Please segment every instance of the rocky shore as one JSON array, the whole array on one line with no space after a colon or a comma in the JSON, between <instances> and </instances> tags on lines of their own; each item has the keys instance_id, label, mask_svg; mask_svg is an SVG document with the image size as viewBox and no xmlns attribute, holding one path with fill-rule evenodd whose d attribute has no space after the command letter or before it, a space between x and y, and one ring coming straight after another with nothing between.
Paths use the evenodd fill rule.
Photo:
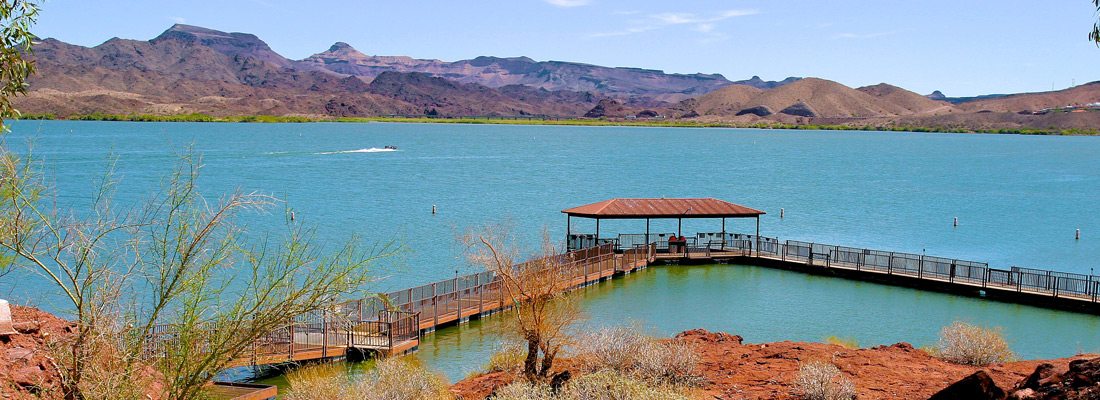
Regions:
<instances>
[{"instance_id":1,"label":"rocky shore","mask_svg":"<svg viewBox=\"0 0 1100 400\"><path fill-rule=\"evenodd\" d=\"M740 336L703 330L691 330L676 335L674 339L692 343L699 356L698 374L703 378L693 397L707 399L799 399L793 384L802 363L813 361L825 361L835 364L843 374L854 382L858 399L967 399L971 400L1016 398L1023 399L1100 399L1100 358L1096 355L1082 355L1063 359L1019 361L978 367L948 363L906 343L862 349L853 349L833 344L797 342L781 342L758 344L745 344ZM451 391L463 399L484 399L497 388L513 381L514 377L506 373L497 372L468 378L455 384Z\"/></svg>"}]
</instances>

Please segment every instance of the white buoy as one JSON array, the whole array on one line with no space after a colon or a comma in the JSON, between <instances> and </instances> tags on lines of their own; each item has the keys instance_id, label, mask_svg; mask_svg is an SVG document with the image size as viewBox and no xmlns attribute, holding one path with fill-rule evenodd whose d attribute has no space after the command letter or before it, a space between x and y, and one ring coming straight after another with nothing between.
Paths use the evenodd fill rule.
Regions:
<instances>
[{"instance_id":1,"label":"white buoy","mask_svg":"<svg viewBox=\"0 0 1100 400\"><path fill-rule=\"evenodd\" d=\"M290 214L290 219L291 221L295 221L295 214L292 210Z\"/></svg>"},{"instance_id":2,"label":"white buoy","mask_svg":"<svg viewBox=\"0 0 1100 400\"><path fill-rule=\"evenodd\" d=\"M433 204L431 210L431 212L434 216L437 212L437 210L436 205Z\"/></svg>"},{"instance_id":3,"label":"white buoy","mask_svg":"<svg viewBox=\"0 0 1100 400\"><path fill-rule=\"evenodd\" d=\"M1080 233L1080 229L1076 229L1075 234L1075 240L1080 240L1081 235Z\"/></svg>"},{"instance_id":4,"label":"white buoy","mask_svg":"<svg viewBox=\"0 0 1100 400\"><path fill-rule=\"evenodd\" d=\"M784 217L785 212L784 208L781 208L780 211L780 218L783 219Z\"/></svg>"},{"instance_id":5,"label":"white buoy","mask_svg":"<svg viewBox=\"0 0 1100 400\"><path fill-rule=\"evenodd\" d=\"M953 226L956 227L958 226L958 217L954 217L953 222Z\"/></svg>"}]
</instances>

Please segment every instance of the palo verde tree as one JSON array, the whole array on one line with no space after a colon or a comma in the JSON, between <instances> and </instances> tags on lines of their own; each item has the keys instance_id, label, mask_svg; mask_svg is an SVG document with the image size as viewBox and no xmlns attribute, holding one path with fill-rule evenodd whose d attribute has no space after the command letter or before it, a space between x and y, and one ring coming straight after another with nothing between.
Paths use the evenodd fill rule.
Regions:
<instances>
[{"instance_id":1,"label":"palo verde tree","mask_svg":"<svg viewBox=\"0 0 1100 400\"><path fill-rule=\"evenodd\" d=\"M1089 33L1089 39L1095 43L1100 47L1100 21L1094 24L1093 30ZM1093 0L1094 5L1097 9L1097 13L1100 13L1100 0Z\"/></svg>"},{"instance_id":2,"label":"palo verde tree","mask_svg":"<svg viewBox=\"0 0 1100 400\"><path fill-rule=\"evenodd\" d=\"M565 291L572 276L569 264L559 254L545 233L541 253L527 262L519 262L520 250L508 228L497 225L484 227L466 234L463 239L469 250L469 261L494 273L501 282L502 296L514 307L508 325L508 332L527 345L522 372L529 383L545 382L548 378L556 358L571 339L569 328L580 318L580 309L577 297Z\"/></svg>"},{"instance_id":3,"label":"palo verde tree","mask_svg":"<svg viewBox=\"0 0 1100 400\"><path fill-rule=\"evenodd\" d=\"M233 360L244 356L256 340L287 325L297 315L335 309L339 302L356 295L368 280L367 265L386 252L386 248L361 250L354 239L333 250L315 244L312 230L287 218L285 233L276 237L250 238L235 221L244 212L266 212L278 203L269 195L236 192L213 201L201 195L195 185L201 165L193 156L184 156L162 189L143 208L119 213L110 200L114 182L107 178L88 213L54 209L56 194L49 190L34 164L5 151L0 156L0 249L13 260L10 268L20 268L43 278L68 299L77 333L60 344L59 366L67 398L129 398L158 386L167 399L198 399L206 383ZM153 366L158 374L147 374L146 366Z\"/></svg>"},{"instance_id":4,"label":"palo verde tree","mask_svg":"<svg viewBox=\"0 0 1100 400\"><path fill-rule=\"evenodd\" d=\"M12 98L20 94L25 94L27 87L27 79L35 70L34 63L26 57L31 51L35 36L30 32L31 26L35 23L38 13L38 6L33 2L22 0L0 0L0 119L5 119L17 116L18 112L12 104Z\"/></svg>"}]
</instances>

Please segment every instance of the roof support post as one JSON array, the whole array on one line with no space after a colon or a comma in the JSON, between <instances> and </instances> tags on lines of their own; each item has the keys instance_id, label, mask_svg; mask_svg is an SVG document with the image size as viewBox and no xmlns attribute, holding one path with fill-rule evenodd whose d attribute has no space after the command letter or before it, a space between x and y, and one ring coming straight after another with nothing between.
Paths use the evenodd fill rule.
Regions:
<instances>
[{"instance_id":1,"label":"roof support post","mask_svg":"<svg viewBox=\"0 0 1100 400\"><path fill-rule=\"evenodd\" d=\"M595 246L599 247L600 231L600 220L598 217L596 220L595 245Z\"/></svg>"},{"instance_id":2,"label":"roof support post","mask_svg":"<svg viewBox=\"0 0 1100 400\"><path fill-rule=\"evenodd\" d=\"M646 226L645 237L643 241L647 246L649 244L650 236L650 218L646 218Z\"/></svg>"},{"instance_id":3,"label":"roof support post","mask_svg":"<svg viewBox=\"0 0 1100 400\"><path fill-rule=\"evenodd\" d=\"M566 237L566 250L567 252L573 249L568 248L570 247L571 227L571 215L567 214L567 227L566 232L567 236Z\"/></svg>"},{"instance_id":4,"label":"roof support post","mask_svg":"<svg viewBox=\"0 0 1100 400\"><path fill-rule=\"evenodd\" d=\"M722 225L721 232L721 247L724 249L726 245L726 218L722 218L721 221Z\"/></svg>"},{"instance_id":5,"label":"roof support post","mask_svg":"<svg viewBox=\"0 0 1100 400\"><path fill-rule=\"evenodd\" d=\"M761 241L760 234L760 217L756 215L756 245L757 255L759 258L760 254L760 245Z\"/></svg>"},{"instance_id":6,"label":"roof support post","mask_svg":"<svg viewBox=\"0 0 1100 400\"><path fill-rule=\"evenodd\" d=\"M682 236L682 218L678 218L678 229L677 236Z\"/></svg>"}]
</instances>

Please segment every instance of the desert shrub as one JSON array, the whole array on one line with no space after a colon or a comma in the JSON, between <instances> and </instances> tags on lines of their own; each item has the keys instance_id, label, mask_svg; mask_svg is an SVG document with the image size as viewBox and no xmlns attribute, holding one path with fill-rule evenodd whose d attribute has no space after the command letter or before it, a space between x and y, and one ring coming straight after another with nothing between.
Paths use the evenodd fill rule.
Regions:
<instances>
[{"instance_id":1,"label":"desert shrub","mask_svg":"<svg viewBox=\"0 0 1100 400\"><path fill-rule=\"evenodd\" d=\"M843 338L836 336L830 336L825 338L825 343L840 346L852 350L859 349L858 341L854 338Z\"/></svg>"},{"instance_id":2,"label":"desert shrub","mask_svg":"<svg viewBox=\"0 0 1100 400\"><path fill-rule=\"evenodd\" d=\"M379 361L371 372L365 376L353 376L336 367L330 365L301 368L287 375L291 388L281 398L288 400L389 400L450 399L447 382L440 376L407 359L393 358Z\"/></svg>"},{"instance_id":3,"label":"desert shrub","mask_svg":"<svg viewBox=\"0 0 1100 400\"><path fill-rule=\"evenodd\" d=\"M529 384L525 382L517 382L499 389L491 399L498 400L634 400L685 400L689 398L673 387L666 385L652 385L638 378L615 371L607 370L598 372L573 379L564 385L555 396L550 387L544 384Z\"/></svg>"},{"instance_id":4,"label":"desert shrub","mask_svg":"<svg viewBox=\"0 0 1100 400\"><path fill-rule=\"evenodd\" d=\"M648 345L643 347L643 352L637 355L638 360L635 365L634 375L644 377L659 383L663 383L679 385L697 385L701 379L695 372L698 362L698 356L691 345L680 341L662 342L650 341Z\"/></svg>"},{"instance_id":5,"label":"desert shrub","mask_svg":"<svg viewBox=\"0 0 1100 400\"><path fill-rule=\"evenodd\" d=\"M986 328L962 322L957 321L945 327L941 331L939 340L931 352L936 356L949 362L967 365L984 365L1012 360L1014 356L1002 334L999 328Z\"/></svg>"},{"instance_id":6,"label":"desert shrub","mask_svg":"<svg viewBox=\"0 0 1100 400\"><path fill-rule=\"evenodd\" d=\"M362 379L356 380L351 378L344 369L332 364L318 364L295 369L285 374L291 388L280 396L286 400L317 400L322 399L345 400L352 398L353 393L363 393L369 389L366 380Z\"/></svg>"},{"instance_id":7,"label":"desert shrub","mask_svg":"<svg viewBox=\"0 0 1100 400\"><path fill-rule=\"evenodd\" d=\"M636 329L621 327L604 329L584 337L577 342L582 343L575 349L576 357L580 362L581 368L587 372L592 372L608 370L645 379L657 384L691 385L698 382L698 377L695 372L698 361L698 356L689 344L678 341L662 341L643 335Z\"/></svg>"},{"instance_id":8,"label":"desert shrub","mask_svg":"<svg viewBox=\"0 0 1100 400\"><path fill-rule=\"evenodd\" d=\"M519 343L507 342L502 345L502 349L491 355L483 370L487 372L492 372L511 371L516 370L522 367L526 354L526 350Z\"/></svg>"},{"instance_id":9,"label":"desert shrub","mask_svg":"<svg viewBox=\"0 0 1100 400\"><path fill-rule=\"evenodd\" d=\"M574 379L567 383L561 390L560 398L570 400L619 400L623 399L640 400L676 400L689 398L672 387L665 385L652 385L642 380L632 376L609 370L605 370Z\"/></svg>"},{"instance_id":10,"label":"desert shrub","mask_svg":"<svg viewBox=\"0 0 1100 400\"><path fill-rule=\"evenodd\" d=\"M555 398L549 386L545 384L530 384L526 382L518 381L498 389L491 398L493 400L551 400Z\"/></svg>"},{"instance_id":11,"label":"desert shrub","mask_svg":"<svg viewBox=\"0 0 1100 400\"><path fill-rule=\"evenodd\" d=\"M795 383L796 389L804 400L850 400L856 398L855 386L848 378L844 377L835 365L821 361L812 361L801 365Z\"/></svg>"}]
</instances>

